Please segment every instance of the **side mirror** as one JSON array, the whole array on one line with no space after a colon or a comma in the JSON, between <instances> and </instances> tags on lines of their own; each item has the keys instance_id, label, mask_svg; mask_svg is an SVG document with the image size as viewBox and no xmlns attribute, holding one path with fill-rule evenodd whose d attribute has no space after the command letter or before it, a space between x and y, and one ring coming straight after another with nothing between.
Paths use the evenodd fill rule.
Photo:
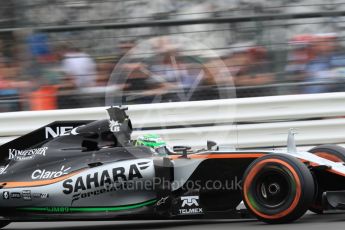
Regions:
<instances>
[{"instance_id":1,"label":"side mirror","mask_svg":"<svg viewBox=\"0 0 345 230\"><path fill-rule=\"evenodd\" d=\"M215 151L219 150L219 148L216 142L212 141L207 141L207 150L211 150Z\"/></svg>"}]
</instances>

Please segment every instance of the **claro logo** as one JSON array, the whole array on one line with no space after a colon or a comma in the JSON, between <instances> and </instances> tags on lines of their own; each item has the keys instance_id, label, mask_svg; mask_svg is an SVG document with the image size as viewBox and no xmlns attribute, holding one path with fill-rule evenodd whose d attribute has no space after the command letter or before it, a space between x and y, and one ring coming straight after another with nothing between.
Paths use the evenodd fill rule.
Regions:
<instances>
[{"instance_id":1,"label":"claro logo","mask_svg":"<svg viewBox=\"0 0 345 230\"><path fill-rule=\"evenodd\" d=\"M71 134L73 135L77 135L78 133L77 134L76 130L78 127L75 128L71 126L60 126L62 127L57 127L54 129L50 127L45 127L45 138L48 139L52 137L54 138L60 136L66 136Z\"/></svg>"},{"instance_id":2,"label":"claro logo","mask_svg":"<svg viewBox=\"0 0 345 230\"><path fill-rule=\"evenodd\" d=\"M47 179L51 179L60 177L64 175L68 174L68 173L71 168L72 167L66 168L64 167L66 166L62 166L60 170L56 171L51 171L44 169L38 169L33 172L31 177L32 177L33 180Z\"/></svg>"}]
</instances>

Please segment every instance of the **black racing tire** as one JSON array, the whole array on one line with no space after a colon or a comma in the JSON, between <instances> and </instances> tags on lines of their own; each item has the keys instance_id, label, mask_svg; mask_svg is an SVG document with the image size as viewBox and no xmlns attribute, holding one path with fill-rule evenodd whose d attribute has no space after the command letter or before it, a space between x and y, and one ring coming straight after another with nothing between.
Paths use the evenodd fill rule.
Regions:
<instances>
[{"instance_id":1,"label":"black racing tire","mask_svg":"<svg viewBox=\"0 0 345 230\"><path fill-rule=\"evenodd\" d=\"M317 146L307 151L325 159L335 162L345 162L345 148L344 148L340 146L330 144L327 144L323 145ZM325 190L320 186L318 185L316 189L317 189L315 201L312 205L309 210L314 213L317 214L323 214L324 210L322 206L322 195Z\"/></svg>"},{"instance_id":2,"label":"black racing tire","mask_svg":"<svg viewBox=\"0 0 345 230\"><path fill-rule=\"evenodd\" d=\"M8 221L0 221L0 229L4 228L5 227L11 223Z\"/></svg>"},{"instance_id":3,"label":"black racing tire","mask_svg":"<svg viewBox=\"0 0 345 230\"><path fill-rule=\"evenodd\" d=\"M314 199L315 190L314 179L309 169L299 160L291 156L283 154L270 154L256 160L249 166L244 175L243 180L243 191L242 189L243 200L249 212L260 220L270 224L279 224L292 222L298 219L306 213Z\"/></svg>"},{"instance_id":4,"label":"black racing tire","mask_svg":"<svg viewBox=\"0 0 345 230\"><path fill-rule=\"evenodd\" d=\"M321 145L313 148L308 151L309 152L331 161L336 162L345 162L345 148L340 146L327 144L329 145Z\"/></svg>"}]
</instances>

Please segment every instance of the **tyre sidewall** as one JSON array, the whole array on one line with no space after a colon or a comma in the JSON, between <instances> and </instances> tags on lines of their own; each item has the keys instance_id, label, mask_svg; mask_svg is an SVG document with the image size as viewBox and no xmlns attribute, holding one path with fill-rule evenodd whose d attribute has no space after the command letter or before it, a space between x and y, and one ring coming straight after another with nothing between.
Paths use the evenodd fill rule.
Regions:
<instances>
[{"instance_id":1,"label":"tyre sidewall","mask_svg":"<svg viewBox=\"0 0 345 230\"><path fill-rule=\"evenodd\" d=\"M243 194L244 202L248 210L255 216L259 219L265 222L272 223L284 223L292 221L297 219L303 215L306 212L313 201L314 197L314 180L312 175L308 168L300 161L294 157L288 155L282 154L271 154L258 159L251 164L248 168L244 175L243 180L244 184L243 189ZM254 170L260 163L265 161L275 163L284 162L291 167L288 168L291 169L295 172L290 172L297 176L297 178L292 178L295 180L299 180L299 182L296 181L299 187L298 187L294 198L292 203L287 203L283 204L280 208L272 210L277 213L272 216L272 211L264 210L264 214L257 210L250 204L246 194L247 193L245 185L247 188L246 181L252 170ZM290 205L294 204L294 207L289 211ZM269 166L269 163L265 164Z\"/></svg>"}]
</instances>

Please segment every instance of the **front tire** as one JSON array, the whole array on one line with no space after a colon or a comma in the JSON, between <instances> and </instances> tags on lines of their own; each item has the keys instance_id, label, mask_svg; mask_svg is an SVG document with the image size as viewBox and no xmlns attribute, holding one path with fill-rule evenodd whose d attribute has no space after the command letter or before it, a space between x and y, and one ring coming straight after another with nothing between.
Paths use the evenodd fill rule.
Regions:
<instances>
[{"instance_id":1,"label":"front tire","mask_svg":"<svg viewBox=\"0 0 345 230\"><path fill-rule=\"evenodd\" d=\"M309 152L314 154L322 158L335 162L345 162L345 148L341 147L342 146L333 145L327 144L329 145L321 145L313 148L308 151Z\"/></svg>"},{"instance_id":2,"label":"front tire","mask_svg":"<svg viewBox=\"0 0 345 230\"><path fill-rule=\"evenodd\" d=\"M249 211L260 220L272 224L278 224L292 222L304 215L312 203L314 196L314 180L312 175L308 168L301 162L292 156L280 154L271 154L258 159L249 166L243 177L243 199L246 206Z\"/></svg>"}]
</instances>

